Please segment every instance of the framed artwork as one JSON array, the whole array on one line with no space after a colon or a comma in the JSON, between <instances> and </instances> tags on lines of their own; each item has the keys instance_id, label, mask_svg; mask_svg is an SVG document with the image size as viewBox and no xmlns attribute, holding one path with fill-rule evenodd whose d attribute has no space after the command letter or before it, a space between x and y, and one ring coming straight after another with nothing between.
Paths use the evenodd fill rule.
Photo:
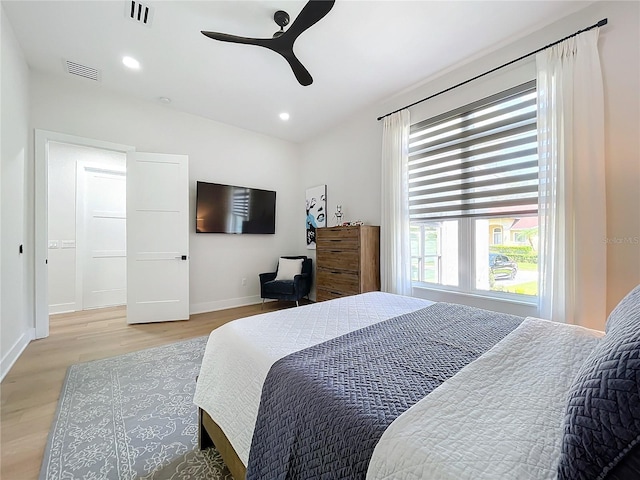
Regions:
<instances>
[{"instance_id":1,"label":"framed artwork","mask_svg":"<svg viewBox=\"0 0 640 480\"><path fill-rule=\"evenodd\" d=\"M326 184L306 189L306 239L307 249L316 249L316 229L326 227L327 223L326 206Z\"/></svg>"}]
</instances>

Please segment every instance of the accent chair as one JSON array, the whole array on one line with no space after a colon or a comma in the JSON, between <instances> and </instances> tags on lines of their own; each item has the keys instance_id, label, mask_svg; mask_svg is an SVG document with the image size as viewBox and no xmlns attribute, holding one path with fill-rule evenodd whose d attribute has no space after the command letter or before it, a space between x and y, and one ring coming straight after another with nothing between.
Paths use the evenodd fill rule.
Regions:
<instances>
[{"instance_id":1,"label":"accent chair","mask_svg":"<svg viewBox=\"0 0 640 480\"><path fill-rule=\"evenodd\" d=\"M263 305L266 299L273 299L289 301L295 301L297 306L299 306L299 300L305 296L309 298L312 276L312 259L305 256L284 256L279 259L278 266L275 272L263 273L259 274L261 290L261 297L263 300Z\"/></svg>"}]
</instances>

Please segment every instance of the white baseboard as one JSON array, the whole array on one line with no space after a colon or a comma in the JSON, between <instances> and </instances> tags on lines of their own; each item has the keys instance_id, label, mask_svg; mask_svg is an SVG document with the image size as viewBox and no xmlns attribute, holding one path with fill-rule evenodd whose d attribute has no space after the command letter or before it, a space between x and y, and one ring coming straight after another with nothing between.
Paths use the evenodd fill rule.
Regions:
<instances>
[{"instance_id":1,"label":"white baseboard","mask_svg":"<svg viewBox=\"0 0 640 480\"><path fill-rule=\"evenodd\" d=\"M0 362L0 380L1 382L31 341L35 339L35 328L30 328L20 337L6 354L2 358Z\"/></svg>"},{"instance_id":2,"label":"white baseboard","mask_svg":"<svg viewBox=\"0 0 640 480\"><path fill-rule=\"evenodd\" d=\"M209 312L244 306L257 304L262 302L261 296L255 295L253 296L237 298L218 301L195 304L190 305L190 314L196 314Z\"/></svg>"},{"instance_id":3,"label":"white baseboard","mask_svg":"<svg viewBox=\"0 0 640 480\"><path fill-rule=\"evenodd\" d=\"M49 306L49 314L56 314L74 312L80 310L77 306L76 302L68 302L70 303L53 304Z\"/></svg>"}]
</instances>

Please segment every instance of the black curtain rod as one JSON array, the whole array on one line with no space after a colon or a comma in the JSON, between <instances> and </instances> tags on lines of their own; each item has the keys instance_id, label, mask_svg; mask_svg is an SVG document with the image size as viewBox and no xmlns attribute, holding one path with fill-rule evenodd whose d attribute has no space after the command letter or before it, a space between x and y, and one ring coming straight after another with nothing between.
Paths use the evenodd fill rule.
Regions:
<instances>
[{"instance_id":1,"label":"black curtain rod","mask_svg":"<svg viewBox=\"0 0 640 480\"><path fill-rule=\"evenodd\" d=\"M455 85L410 104L379 117L376 119L379 121L384 118L428 100L450 91L494 72L498 70L513 64L523 59L536 54L546 49L556 45L568 39L597 27L602 27L608 23L608 19L605 18L594 24L536 50L492 69Z\"/></svg>"}]
</instances>

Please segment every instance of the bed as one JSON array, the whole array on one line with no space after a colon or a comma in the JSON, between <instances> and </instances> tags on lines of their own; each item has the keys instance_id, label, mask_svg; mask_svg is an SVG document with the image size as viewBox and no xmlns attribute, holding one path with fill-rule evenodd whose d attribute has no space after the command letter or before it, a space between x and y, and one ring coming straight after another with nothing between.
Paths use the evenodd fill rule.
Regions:
<instances>
[{"instance_id":1,"label":"bed","mask_svg":"<svg viewBox=\"0 0 640 480\"><path fill-rule=\"evenodd\" d=\"M607 321L607 333L531 318L525 319L457 305L436 303L414 298L373 292L241 319L212 331L206 349L194 399L201 413L201 445L215 444L235 478L365 478L369 479L640 478L640 465L636 464L640 434L640 409L637 383L640 318L640 286L622 301ZM625 384L624 399L618 390L590 395L602 371L615 372L617 385ZM592 427L604 417L615 422L596 431ZM616 402L624 404L622 413L613 414ZM584 440L586 429L594 438Z\"/></svg>"}]
</instances>

